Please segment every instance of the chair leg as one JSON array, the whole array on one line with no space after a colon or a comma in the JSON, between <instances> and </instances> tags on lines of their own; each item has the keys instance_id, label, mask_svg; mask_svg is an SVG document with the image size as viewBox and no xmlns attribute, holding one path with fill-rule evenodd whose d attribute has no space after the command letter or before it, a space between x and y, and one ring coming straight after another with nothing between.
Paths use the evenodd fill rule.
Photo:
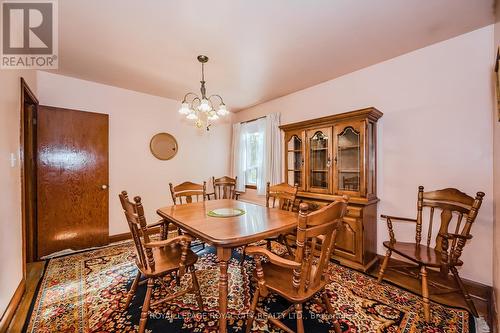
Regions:
<instances>
[{"instance_id":1,"label":"chair leg","mask_svg":"<svg viewBox=\"0 0 500 333\"><path fill-rule=\"evenodd\" d=\"M200 290L199 283L197 279L196 273L193 265L191 268L191 274L193 286L193 288L196 294L199 308L199 311L203 311L203 301L202 296Z\"/></svg>"},{"instance_id":2,"label":"chair leg","mask_svg":"<svg viewBox=\"0 0 500 333\"><path fill-rule=\"evenodd\" d=\"M170 221L165 221L164 225L162 227L162 232L161 239L164 240L168 239L168 235L169 231Z\"/></svg>"},{"instance_id":3,"label":"chair leg","mask_svg":"<svg viewBox=\"0 0 500 333\"><path fill-rule=\"evenodd\" d=\"M252 326L258 301L259 299L259 289L257 288L254 294L249 312L247 321L246 328L245 332L248 333L251 331Z\"/></svg>"},{"instance_id":4,"label":"chair leg","mask_svg":"<svg viewBox=\"0 0 500 333\"><path fill-rule=\"evenodd\" d=\"M288 255L292 256L293 254L292 250L286 238L286 237L287 236L283 237L283 240L287 250L288 254Z\"/></svg>"},{"instance_id":5,"label":"chair leg","mask_svg":"<svg viewBox=\"0 0 500 333\"><path fill-rule=\"evenodd\" d=\"M334 329L336 333L341 333L341 329L335 317L336 317L335 312L333 308L326 292L326 291L321 295L324 304L328 313L332 316L332 320L336 320L333 323Z\"/></svg>"},{"instance_id":6,"label":"chair leg","mask_svg":"<svg viewBox=\"0 0 500 333\"><path fill-rule=\"evenodd\" d=\"M240 260L240 266L243 266L245 259L245 253L247 246L248 245L244 245L242 248L242 254Z\"/></svg>"},{"instance_id":7,"label":"chair leg","mask_svg":"<svg viewBox=\"0 0 500 333\"><path fill-rule=\"evenodd\" d=\"M479 317L479 316L473 301L463 283L460 277L456 268L457 267L451 267L450 269L453 275L456 282L460 289L469 308L472 313L476 318Z\"/></svg>"},{"instance_id":8,"label":"chair leg","mask_svg":"<svg viewBox=\"0 0 500 333\"><path fill-rule=\"evenodd\" d=\"M296 315L297 321L297 333L304 333L303 315L302 304L298 303L300 304L295 304Z\"/></svg>"},{"instance_id":9,"label":"chair leg","mask_svg":"<svg viewBox=\"0 0 500 333\"><path fill-rule=\"evenodd\" d=\"M177 270L176 274L175 272L176 286L180 286L181 280L181 278L179 270Z\"/></svg>"},{"instance_id":10,"label":"chair leg","mask_svg":"<svg viewBox=\"0 0 500 333\"><path fill-rule=\"evenodd\" d=\"M429 293L427 279L427 271L425 266L422 266L420 271L422 288L423 305L424 317L425 321L428 322L430 321L430 310Z\"/></svg>"},{"instance_id":11,"label":"chair leg","mask_svg":"<svg viewBox=\"0 0 500 333\"><path fill-rule=\"evenodd\" d=\"M138 284L141 276L141 272L142 271L138 270L137 274L134 280L128 293L125 305L125 309L127 309L129 306L133 297L134 296L137 289Z\"/></svg>"},{"instance_id":12,"label":"chair leg","mask_svg":"<svg viewBox=\"0 0 500 333\"><path fill-rule=\"evenodd\" d=\"M139 333L144 333L146 326L150 304L150 301L154 284L154 279L149 277L147 285L147 289L142 309L141 314L139 328Z\"/></svg>"},{"instance_id":13,"label":"chair leg","mask_svg":"<svg viewBox=\"0 0 500 333\"><path fill-rule=\"evenodd\" d=\"M382 282L383 276L388 264L389 260L391 256L392 252L389 248L386 252L386 254L380 268L378 276L378 283Z\"/></svg>"}]
</instances>

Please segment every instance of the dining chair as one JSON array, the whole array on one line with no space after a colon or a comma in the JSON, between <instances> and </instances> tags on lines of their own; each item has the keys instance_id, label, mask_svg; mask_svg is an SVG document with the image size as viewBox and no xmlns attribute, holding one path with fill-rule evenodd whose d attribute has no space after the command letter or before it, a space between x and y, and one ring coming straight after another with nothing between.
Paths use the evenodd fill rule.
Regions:
<instances>
[{"instance_id":1,"label":"dining chair","mask_svg":"<svg viewBox=\"0 0 500 333\"><path fill-rule=\"evenodd\" d=\"M226 176L218 178L212 177L213 192L207 194L207 199L231 199L238 200L239 198L240 192L236 191L237 177L233 178Z\"/></svg>"},{"instance_id":2,"label":"dining chair","mask_svg":"<svg viewBox=\"0 0 500 333\"><path fill-rule=\"evenodd\" d=\"M266 185L266 207L271 208L275 208L283 210L292 211L294 208L297 193L298 189L298 184L292 186L286 183L282 183L275 185L271 186L269 181ZM278 236L266 238L267 245L267 249L271 252L271 242L276 241L281 244L285 245L287 250L288 254L292 254L292 251L287 241L287 235L278 235ZM247 246L245 245L242 249L242 255L240 261L240 266L242 266L244 262L245 256L245 251Z\"/></svg>"},{"instance_id":3,"label":"dining chair","mask_svg":"<svg viewBox=\"0 0 500 333\"><path fill-rule=\"evenodd\" d=\"M296 198L298 190L298 183L293 186L286 183L282 183L275 185L271 186L269 181L267 182L266 189L266 207L271 208L276 208L289 211L293 211L295 208ZM267 238L267 246L268 250L271 250L271 241L277 241L286 246L288 253L291 254L291 250L288 244L287 240L286 235L280 235L273 238Z\"/></svg>"},{"instance_id":4,"label":"dining chair","mask_svg":"<svg viewBox=\"0 0 500 333\"><path fill-rule=\"evenodd\" d=\"M473 302L460 277L457 268L464 264L460 258L467 241L472 238L470 231L476 218L484 196L484 192L477 192L475 199L454 188L449 188L424 193L424 186L418 186L417 215L416 219L384 215L380 216L386 219L390 240L382 243L387 249L385 257L380 267L378 281L382 281L392 253L397 253L417 265L398 267L416 271L415 277L421 279L421 290L423 301L424 318L426 322L431 320L428 283L430 279L427 267L440 269L440 277L445 281L444 285L449 286L448 280L450 270L453 276L457 289L450 289L438 292L442 294L460 291L473 315L479 317ZM401 242L396 240L392 222L396 221L416 223L415 242ZM440 218L439 230L435 238L435 245L432 246L433 221L436 210L440 211L439 220ZM422 230L424 215L429 217L426 245L421 244L422 236ZM461 229L461 224L465 217L465 223ZM454 224L455 228L449 231ZM435 287L440 285L434 282Z\"/></svg>"},{"instance_id":5,"label":"dining chair","mask_svg":"<svg viewBox=\"0 0 500 333\"><path fill-rule=\"evenodd\" d=\"M200 201L205 201L206 197L206 183L204 180L203 184L198 184L191 182L187 181L175 186L171 183L169 183L170 190L172 198L174 205L181 204L192 203L194 197L198 203Z\"/></svg>"},{"instance_id":6,"label":"dining chair","mask_svg":"<svg viewBox=\"0 0 500 333\"><path fill-rule=\"evenodd\" d=\"M326 309L333 318L335 313L326 292L325 287L330 281L327 273L331 255L334 249L337 232L340 227L347 208L348 199L345 195L341 200L336 201L312 213L308 213L308 203L300 203L299 209L296 244L297 248L294 256L281 257L263 247L251 246L246 249L247 254L254 257L256 264L254 276L257 281L257 287L252 300L249 316L247 321L246 332L250 332L256 311L263 315L273 324L287 332L294 332L280 320L293 311L296 311L297 333L304 333L303 312L303 304L319 293ZM265 310L257 307L258 302L260 297L266 297L271 290L293 304L278 316L268 315ZM340 327L337 322L333 322L335 332L340 332ZM262 262L262 258L267 258L266 262Z\"/></svg>"},{"instance_id":7,"label":"dining chair","mask_svg":"<svg viewBox=\"0 0 500 333\"><path fill-rule=\"evenodd\" d=\"M196 198L196 202L205 201L207 197L206 190L206 181L203 182L203 184L198 184L191 182L187 181L175 186L171 183L169 183L169 187L174 205L192 203ZM192 243L192 247L202 245L202 249L205 249L205 243L199 240ZM183 233L179 227L178 230L178 234L180 235ZM169 224L169 220L166 222L168 230Z\"/></svg>"},{"instance_id":8,"label":"dining chair","mask_svg":"<svg viewBox=\"0 0 500 333\"><path fill-rule=\"evenodd\" d=\"M154 307L159 304L164 303L188 293L194 293L197 299L199 310L203 312L203 303L197 278L194 265L199 257L194 252L189 249L190 243L192 239L189 235L183 235L168 239L156 241L152 241L149 235L150 231L148 227L144 213L144 209L139 196L134 197L134 203L129 200L128 195L126 191L122 191L119 195L120 201L135 245L136 255L136 263L138 270L137 274L128 293L125 304L125 308L128 308L139 284L144 282L147 283L147 289L141 312L139 327L139 333L143 333L145 330L150 307ZM151 296L156 283L167 289L163 281L163 277L175 272L178 284L182 276L189 272L191 276L191 286L183 290L167 294L167 296L151 304ZM141 283L141 277L145 277Z\"/></svg>"}]
</instances>

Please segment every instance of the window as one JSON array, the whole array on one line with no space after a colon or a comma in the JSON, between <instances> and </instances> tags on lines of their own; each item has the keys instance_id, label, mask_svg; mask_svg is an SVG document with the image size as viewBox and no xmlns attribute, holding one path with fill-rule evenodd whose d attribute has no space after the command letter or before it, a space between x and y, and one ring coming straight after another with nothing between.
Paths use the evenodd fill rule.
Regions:
<instances>
[{"instance_id":1,"label":"window","mask_svg":"<svg viewBox=\"0 0 500 333\"><path fill-rule=\"evenodd\" d=\"M260 118L256 120L244 123L238 123L233 125L233 162L232 166L234 173L238 178L237 187L238 191L245 192L245 188L252 188L256 189L258 195L265 195L266 189L265 149L266 135L266 118Z\"/></svg>"},{"instance_id":2,"label":"window","mask_svg":"<svg viewBox=\"0 0 500 333\"><path fill-rule=\"evenodd\" d=\"M262 149L263 133L255 132L251 133L247 133L245 138L246 144L246 165L245 169L246 179L246 185L251 187L255 187L257 185L258 175L259 174L258 169L261 163L262 159Z\"/></svg>"}]
</instances>

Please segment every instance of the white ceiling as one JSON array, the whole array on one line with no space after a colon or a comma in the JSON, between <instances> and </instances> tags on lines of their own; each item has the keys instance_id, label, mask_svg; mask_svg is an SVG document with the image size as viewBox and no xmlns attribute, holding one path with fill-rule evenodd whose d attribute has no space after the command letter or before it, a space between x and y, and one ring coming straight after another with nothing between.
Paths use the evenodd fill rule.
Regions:
<instances>
[{"instance_id":1,"label":"white ceiling","mask_svg":"<svg viewBox=\"0 0 500 333\"><path fill-rule=\"evenodd\" d=\"M493 0L230 0L197 1L192 0L60 0L59 5L59 69L57 73L180 100L186 92L199 90L200 68L195 56L203 53L211 59L206 67L207 93L220 93L234 111L267 101L425 46L484 26L494 21Z\"/></svg>"}]
</instances>

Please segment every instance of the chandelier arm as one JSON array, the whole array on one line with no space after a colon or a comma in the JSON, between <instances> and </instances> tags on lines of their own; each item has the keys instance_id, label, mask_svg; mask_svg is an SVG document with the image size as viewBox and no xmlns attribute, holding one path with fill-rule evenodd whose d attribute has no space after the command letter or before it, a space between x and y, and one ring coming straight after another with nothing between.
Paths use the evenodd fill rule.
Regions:
<instances>
[{"instance_id":1,"label":"chandelier arm","mask_svg":"<svg viewBox=\"0 0 500 333\"><path fill-rule=\"evenodd\" d=\"M197 94L192 92L188 92L184 97L182 103L188 102L187 101L188 96L193 95L197 98L199 98ZM192 103L194 100L194 99L190 102Z\"/></svg>"},{"instance_id":2,"label":"chandelier arm","mask_svg":"<svg viewBox=\"0 0 500 333\"><path fill-rule=\"evenodd\" d=\"M218 97L220 99L221 105L225 105L225 104L221 96L217 94L214 94L208 97L209 101L212 97Z\"/></svg>"},{"instance_id":3,"label":"chandelier arm","mask_svg":"<svg viewBox=\"0 0 500 333\"><path fill-rule=\"evenodd\" d=\"M191 102L191 106L194 107L195 103L195 101L198 101L199 104L201 104L201 100L199 96L198 98L197 94L196 96Z\"/></svg>"}]
</instances>

